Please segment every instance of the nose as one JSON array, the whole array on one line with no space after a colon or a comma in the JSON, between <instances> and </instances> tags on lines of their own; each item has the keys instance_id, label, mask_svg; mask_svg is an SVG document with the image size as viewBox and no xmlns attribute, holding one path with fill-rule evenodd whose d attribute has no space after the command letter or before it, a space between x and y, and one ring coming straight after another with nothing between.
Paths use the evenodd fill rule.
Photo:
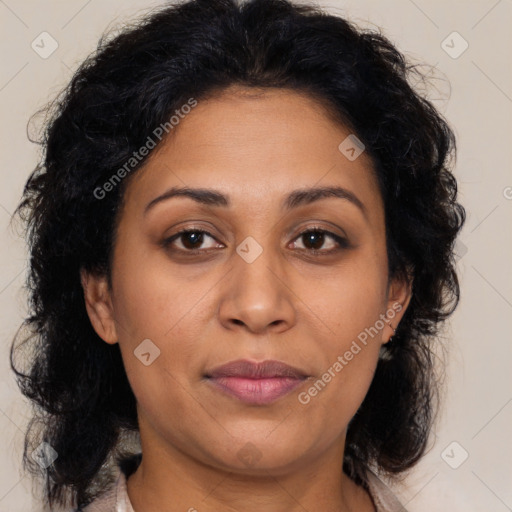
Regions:
<instances>
[{"instance_id":1,"label":"nose","mask_svg":"<svg viewBox=\"0 0 512 512\"><path fill-rule=\"evenodd\" d=\"M284 264L280 263L279 256L269 249L264 249L255 260L245 259L237 253L233 254L233 268L223 282L220 303L218 311L220 321L224 327L231 330L238 329L244 329L255 334L277 333L287 330L295 323L296 311L294 304L294 295L291 283Z\"/></svg>"}]
</instances>

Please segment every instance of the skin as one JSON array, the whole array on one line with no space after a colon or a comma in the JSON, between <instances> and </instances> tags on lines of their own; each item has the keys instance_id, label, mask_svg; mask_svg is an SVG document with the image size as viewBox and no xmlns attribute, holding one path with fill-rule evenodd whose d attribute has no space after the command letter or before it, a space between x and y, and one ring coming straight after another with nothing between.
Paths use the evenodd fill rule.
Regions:
<instances>
[{"instance_id":1,"label":"skin","mask_svg":"<svg viewBox=\"0 0 512 512\"><path fill-rule=\"evenodd\" d=\"M410 284L388 279L383 202L366 152L351 162L337 148L351 132L332 120L314 99L290 90L252 90L236 87L198 103L127 184L114 250L111 290L104 276L81 273L88 314L98 335L109 344L119 343L130 384L137 399L143 461L127 483L128 494L136 512L197 510L202 511L288 512L314 510L343 512L375 510L368 494L341 471L347 425L362 402L372 381L380 348L394 333L388 324L305 406L298 399L351 345L358 335L398 303L402 308L390 323L396 328L410 301ZM239 358L257 361L277 359L305 371L309 376L300 387L269 405L251 406L214 389L203 375L214 367ZM365 213L347 199L326 198L285 211L280 204L292 190L314 186L341 186L356 195L364 205ZM144 215L146 205L172 186L213 189L230 196L231 207L202 205L185 196L160 201ZM311 248L326 252L339 246L327 233L317 244L301 234L315 226L348 239L350 245L328 255L312 254ZM147 367L133 354L138 345L148 337L160 350L160 355ZM235 248L250 235L264 250L251 264L239 256ZM208 230L201 244L183 236L166 248L162 241L184 228ZM181 252L194 247L205 252L195 256ZM249 451L253 462L238 456Z\"/></svg>"}]
</instances>

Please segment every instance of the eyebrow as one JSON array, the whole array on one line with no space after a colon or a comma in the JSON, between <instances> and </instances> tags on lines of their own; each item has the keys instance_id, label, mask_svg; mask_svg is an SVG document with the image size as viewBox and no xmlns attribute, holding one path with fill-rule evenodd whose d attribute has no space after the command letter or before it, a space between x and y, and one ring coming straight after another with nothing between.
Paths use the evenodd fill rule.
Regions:
<instances>
[{"instance_id":1,"label":"eyebrow","mask_svg":"<svg viewBox=\"0 0 512 512\"><path fill-rule=\"evenodd\" d=\"M329 187L317 187L298 189L293 191L287 195L280 208L288 210L296 208L300 206L307 205L322 199L334 197L348 201L360 209L364 216L367 216L366 207L354 193L342 187L336 186ZM201 188L179 187L173 187L149 202L144 209L144 215L157 204L175 197L186 197L191 199L200 204L218 207L230 207L232 203L229 197L218 190Z\"/></svg>"}]
</instances>

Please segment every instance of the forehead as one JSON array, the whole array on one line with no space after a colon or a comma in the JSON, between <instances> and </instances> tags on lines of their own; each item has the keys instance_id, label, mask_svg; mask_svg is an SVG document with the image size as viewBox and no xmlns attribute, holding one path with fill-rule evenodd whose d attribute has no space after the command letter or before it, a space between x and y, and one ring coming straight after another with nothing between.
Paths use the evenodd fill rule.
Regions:
<instances>
[{"instance_id":1,"label":"forehead","mask_svg":"<svg viewBox=\"0 0 512 512\"><path fill-rule=\"evenodd\" d=\"M317 186L341 186L356 193L363 202L368 202L379 208L380 197L371 159L364 151L354 160L350 160L340 149L340 145L351 141L351 131L333 118L324 105L306 94L284 89L258 89L234 87L201 101L187 114L183 116L170 134L151 154L144 167L135 174L127 192L127 201L136 202L140 207L170 187L183 186L220 189L232 198L232 205L239 203L263 205L262 201L277 205L279 200L293 189Z\"/></svg>"}]
</instances>

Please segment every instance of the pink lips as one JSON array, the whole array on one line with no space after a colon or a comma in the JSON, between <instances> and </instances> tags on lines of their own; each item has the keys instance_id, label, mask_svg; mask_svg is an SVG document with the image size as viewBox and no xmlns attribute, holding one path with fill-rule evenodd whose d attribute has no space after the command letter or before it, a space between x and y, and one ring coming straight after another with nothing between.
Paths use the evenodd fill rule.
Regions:
<instances>
[{"instance_id":1,"label":"pink lips","mask_svg":"<svg viewBox=\"0 0 512 512\"><path fill-rule=\"evenodd\" d=\"M249 404L260 405L268 404L289 393L306 379L307 375L299 370L281 362L272 360L256 363L246 360L237 360L221 366L215 369L206 375L208 379L216 388Z\"/></svg>"}]
</instances>

